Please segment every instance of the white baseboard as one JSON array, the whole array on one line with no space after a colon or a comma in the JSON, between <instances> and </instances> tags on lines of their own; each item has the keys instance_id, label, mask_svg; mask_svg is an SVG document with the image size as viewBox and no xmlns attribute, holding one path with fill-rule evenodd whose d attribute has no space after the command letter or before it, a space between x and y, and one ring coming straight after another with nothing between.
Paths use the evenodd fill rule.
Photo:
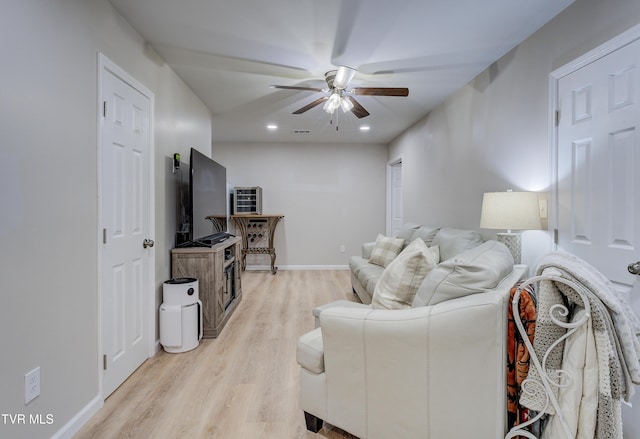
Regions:
<instances>
[{"instance_id":1,"label":"white baseboard","mask_svg":"<svg viewBox=\"0 0 640 439\"><path fill-rule=\"evenodd\" d=\"M70 439L103 407L104 402L100 395L97 395L80 411L51 437L51 439Z\"/></svg>"},{"instance_id":2,"label":"white baseboard","mask_svg":"<svg viewBox=\"0 0 640 439\"><path fill-rule=\"evenodd\" d=\"M71 439L104 405L104 401L100 395L97 395L80 411L68 422L53 435L52 434L51 439ZM161 349L160 339L155 340L155 351L149 358L159 352Z\"/></svg>"},{"instance_id":3,"label":"white baseboard","mask_svg":"<svg viewBox=\"0 0 640 439\"><path fill-rule=\"evenodd\" d=\"M278 270L347 270L349 269L348 265L280 265L277 266ZM247 265L246 271L268 271L271 269L270 265Z\"/></svg>"}]
</instances>

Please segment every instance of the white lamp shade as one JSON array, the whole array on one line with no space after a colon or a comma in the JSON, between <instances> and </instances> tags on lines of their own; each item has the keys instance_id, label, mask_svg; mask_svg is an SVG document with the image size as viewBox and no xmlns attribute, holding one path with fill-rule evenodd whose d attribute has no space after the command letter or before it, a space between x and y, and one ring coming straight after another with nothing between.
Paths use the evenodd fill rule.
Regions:
<instances>
[{"instance_id":1,"label":"white lamp shade","mask_svg":"<svg viewBox=\"0 0 640 439\"><path fill-rule=\"evenodd\" d=\"M490 192L484 193L482 207L480 227L487 229L526 230L537 230L541 229L541 225L539 209L538 194L534 192Z\"/></svg>"}]
</instances>

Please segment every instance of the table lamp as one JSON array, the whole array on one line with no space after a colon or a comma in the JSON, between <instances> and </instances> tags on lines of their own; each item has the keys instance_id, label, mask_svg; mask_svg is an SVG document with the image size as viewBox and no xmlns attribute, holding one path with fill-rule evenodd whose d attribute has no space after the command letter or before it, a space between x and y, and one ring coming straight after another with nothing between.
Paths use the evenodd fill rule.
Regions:
<instances>
[{"instance_id":1,"label":"table lamp","mask_svg":"<svg viewBox=\"0 0 640 439\"><path fill-rule=\"evenodd\" d=\"M513 255L515 265L521 263L521 234L512 232L512 230L537 230L541 229L538 194L534 192L521 192L508 191L504 192L490 192L484 193L482 207L480 227L486 229L506 229L507 233L497 233L497 240L507 246Z\"/></svg>"}]
</instances>

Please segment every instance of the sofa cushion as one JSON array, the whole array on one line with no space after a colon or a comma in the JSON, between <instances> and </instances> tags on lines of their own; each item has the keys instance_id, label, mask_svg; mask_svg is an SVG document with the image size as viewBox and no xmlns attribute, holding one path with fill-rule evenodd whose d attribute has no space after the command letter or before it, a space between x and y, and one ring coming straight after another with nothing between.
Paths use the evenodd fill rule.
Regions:
<instances>
[{"instance_id":1,"label":"sofa cushion","mask_svg":"<svg viewBox=\"0 0 640 439\"><path fill-rule=\"evenodd\" d=\"M417 229L421 227L421 224L411 223L404 223L401 229L398 233L397 237L404 240L406 244L409 244L413 239L414 234Z\"/></svg>"},{"instance_id":2,"label":"sofa cushion","mask_svg":"<svg viewBox=\"0 0 640 439\"><path fill-rule=\"evenodd\" d=\"M373 248L369 262L380 266L385 267L400 253L404 245L404 240L402 239L391 237L387 237L381 234L378 234L374 248Z\"/></svg>"},{"instance_id":3,"label":"sofa cushion","mask_svg":"<svg viewBox=\"0 0 640 439\"><path fill-rule=\"evenodd\" d=\"M489 241L442 262L428 273L415 295L412 306L419 306L434 305L441 302L459 297L486 291L497 286L502 279L512 272L514 263L512 255L505 245L496 241Z\"/></svg>"},{"instance_id":4,"label":"sofa cushion","mask_svg":"<svg viewBox=\"0 0 640 439\"><path fill-rule=\"evenodd\" d=\"M371 304L373 308L384 309L399 309L410 308L415 294L427 273L438 264L437 255L432 252L421 238L416 238L385 268L374 290Z\"/></svg>"},{"instance_id":5,"label":"sofa cushion","mask_svg":"<svg viewBox=\"0 0 640 439\"><path fill-rule=\"evenodd\" d=\"M299 337L297 345L296 355L296 359L299 365L311 372L319 374L324 372L324 350L321 329L317 328Z\"/></svg>"},{"instance_id":6,"label":"sofa cushion","mask_svg":"<svg viewBox=\"0 0 640 439\"><path fill-rule=\"evenodd\" d=\"M367 260L371 257L371 253L373 249L375 246L375 242L366 242L368 243L363 243L361 247L361 252L362 258L367 259Z\"/></svg>"},{"instance_id":7,"label":"sofa cushion","mask_svg":"<svg viewBox=\"0 0 640 439\"><path fill-rule=\"evenodd\" d=\"M369 280L373 280L375 285L378 281L384 271L385 268L374 264L368 263L361 268L356 275L357 278L360 283L365 286Z\"/></svg>"},{"instance_id":8,"label":"sofa cushion","mask_svg":"<svg viewBox=\"0 0 640 439\"><path fill-rule=\"evenodd\" d=\"M440 227L434 226L421 226L415 230L413 235L413 239L420 238L430 247L433 245L433 241L435 237L440 229Z\"/></svg>"},{"instance_id":9,"label":"sofa cushion","mask_svg":"<svg viewBox=\"0 0 640 439\"><path fill-rule=\"evenodd\" d=\"M465 251L478 246L483 242L482 236L477 232L470 230L464 230L452 228L441 228L436 234L431 244L433 246L437 245L440 249L440 256L442 261L449 259Z\"/></svg>"},{"instance_id":10,"label":"sofa cushion","mask_svg":"<svg viewBox=\"0 0 640 439\"><path fill-rule=\"evenodd\" d=\"M439 229L441 228L437 226L429 226L421 225L413 223L405 223L399 233L397 237L403 239L405 242L405 246L417 238L421 238L428 245L426 246L431 246L432 241Z\"/></svg>"},{"instance_id":11,"label":"sofa cushion","mask_svg":"<svg viewBox=\"0 0 640 439\"><path fill-rule=\"evenodd\" d=\"M360 283L364 288L369 295L368 300L364 298L360 297L363 303L370 303L376 286L381 276L382 272L381 271L380 275L374 276L364 280L360 280Z\"/></svg>"},{"instance_id":12,"label":"sofa cushion","mask_svg":"<svg viewBox=\"0 0 640 439\"><path fill-rule=\"evenodd\" d=\"M358 274L362 268L368 265L370 265L368 261L368 259L363 258L359 256L351 256L349 260L349 268L352 274L353 274L357 277Z\"/></svg>"}]
</instances>

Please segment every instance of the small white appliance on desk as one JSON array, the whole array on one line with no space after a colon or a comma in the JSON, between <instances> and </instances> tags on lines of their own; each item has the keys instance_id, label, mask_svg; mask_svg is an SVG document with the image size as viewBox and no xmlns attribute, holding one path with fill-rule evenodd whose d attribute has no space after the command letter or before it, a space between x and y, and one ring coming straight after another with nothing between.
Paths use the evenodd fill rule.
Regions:
<instances>
[{"instance_id":1,"label":"small white appliance on desk","mask_svg":"<svg viewBox=\"0 0 640 439\"><path fill-rule=\"evenodd\" d=\"M163 282L163 302L160 307L159 317L160 329L160 342L166 352L173 353L185 352L196 348L203 336L202 303L199 299L198 280L194 278L176 278Z\"/></svg>"}]
</instances>

